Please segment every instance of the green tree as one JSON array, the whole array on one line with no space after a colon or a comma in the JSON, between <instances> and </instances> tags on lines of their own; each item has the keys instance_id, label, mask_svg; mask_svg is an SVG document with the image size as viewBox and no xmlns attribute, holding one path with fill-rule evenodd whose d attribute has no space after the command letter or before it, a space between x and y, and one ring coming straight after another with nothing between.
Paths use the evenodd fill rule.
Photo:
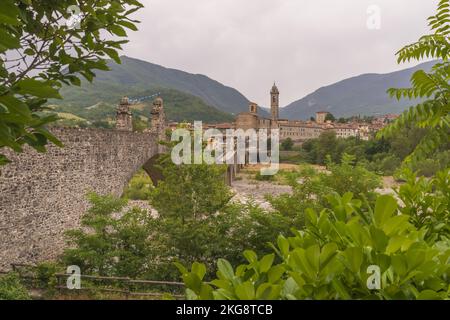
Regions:
<instances>
[{"instance_id":1,"label":"green tree","mask_svg":"<svg viewBox=\"0 0 450 320\"><path fill-rule=\"evenodd\" d=\"M150 198L151 203L160 214L161 216L166 217L170 216L174 218L182 221L202 219L206 216L213 214L224 207L228 203L232 196L229 188L225 182L225 174L226 166L222 165L209 165L205 164L191 165L175 165L170 161L164 161L163 170L164 180L159 183L152 191Z\"/></svg>"},{"instance_id":2,"label":"green tree","mask_svg":"<svg viewBox=\"0 0 450 320\"><path fill-rule=\"evenodd\" d=\"M333 122L337 120L336 119L335 117L332 113L328 113L325 118L325 121L329 121Z\"/></svg>"},{"instance_id":3,"label":"green tree","mask_svg":"<svg viewBox=\"0 0 450 320\"><path fill-rule=\"evenodd\" d=\"M442 144L449 142L450 132L450 63L448 59L450 52L450 44L449 40L450 30L450 19L449 15L450 5L450 0L441 0L438 5L437 14L428 18L430 28L433 33L421 37L418 41L403 48L397 54L399 63L407 61L428 58L440 59L428 73L423 70L416 71L411 78L412 88L389 89L389 94L399 100L403 98L414 99L420 98L422 102L404 112L395 122L378 133L378 137L391 137L399 134L401 128L409 126L429 129L428 133L422 138L413 152L406 160L413 161L431 154L435 150Z\"/></svg>"},{"instance_id":4,"label":"green tree","mask_svg":"<svg viewBox=\"0 0 450 320\"><path fill-rule=\"evenodd\" d=\"M155 259L153 255L154 246L150 236L153 230L152 226L153 220L147 211L134 208L124 212L124 208L127 203L125 199L118 199L111 196L101 196L94 194L89 194L89 200L92 206L83 217L81 223L81 228L67 231L66 234L69 246L64 252L61 259L65 265L78 265L84 274L94 274L104 276L124 276L135 278L148 272L151 261Z\"/></svg>"},{"instance_id":5,"label":"green tree","mask_svg":"<svg viewBox=\"0 0 450 320\"><path fill-rule=\"evenodd\" d=\"M390 150L393 154L401 159L407 158L414 150L417 146L420 141L426 134L428 130L415 127L412 128L406 127L400 129L396 135L392 136L388 139L390 146Z\"/></svg>"},{"instance_id":6,"label":"green tree","mask_svg":"<svg viewBox=\"0 0 450 320\"><path fill-rule=\"evenodd\" d=\"M291 151L293 147L294 144L291 138L288 137L288 138L283 141L281 145L282 149L282 150L287 151Z\"/></svg>"},{"instance_id":7,"label":"green tree","mask_svg":"<svg viewBox=\"0 0 450 320\"><path fill-rule=\"evenodd\" d=\"M338 143L338 138L336 137L336 133L333 131L326 131L320 134L317 142L316 157L316 163L324 165L327 157L327 155L335 155L335 150ZM337 159L333 158L334 161L338 161L340 159Z\"/></svg>"},{"instance_id":8,"label":"green tree","mask_svg":"<svg viewBox=\"0 0 450 320\"><path fill-rule=\"evenodd\" d=\"M127 40L121 39L127 37L126 29L136 30L135 21L129 16L143 6L136 0L116 0L108 1L86 0L1 0L0 5L0 148L8 147L17 152L22 152L22 146L26 143L40 152L45 152L45 146L49 141L61 146L60 142L46 129L46 125L57 120L56 116L43 113L47 99L60 97L59 90L62 85L80 85L80 76L91 82L95 76L94 70L108 70L105 55L120 63L118 51ZM79 25L66 23L73 13L73 8L79 8ZM0 154L0 165L9 162L5 155ZM105 34L109 34L119 38L105 39Z\"/></svg>"}]
</instances>

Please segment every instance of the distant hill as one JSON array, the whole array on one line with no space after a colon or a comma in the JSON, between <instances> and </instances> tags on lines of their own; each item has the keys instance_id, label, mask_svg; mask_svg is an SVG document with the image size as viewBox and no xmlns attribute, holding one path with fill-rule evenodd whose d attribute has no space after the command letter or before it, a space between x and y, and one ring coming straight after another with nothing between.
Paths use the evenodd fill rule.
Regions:
<instances>
[{"instance_id":1,"label":"distant hill","mask_svg":"<svg viewBox=\"0 0 450 320\"><path fill-rule=\"evenodd\" d=\"M233 115L248 109L248 100L239 92L203 75L197 75L173 69L166 68L158 65L125 56L121 57L122 64L117 64L112 61L108 63L111 70L107 72L98 70L93 85L83 81L81 87L66 87L61 90L64 101L52 101L52 103L79 109L88 107L99 103L116 104L123 95L136 96L161 92L167 106L167 112L171 120L200 120L229 121ZM65 112L69 111L65 107Z\"/></svg>"},{"instance_id":2,"label":"distant hill","mask_svg":"<svg viewBox=\"0 0 450 320\"><path fill-rule=\"evenodd\" d=\"M280 109L280 117L290 119L308 119L318 111L328 111L337 117L347 117L355 115L371 115L393 113L399 113L415 103L408 100L398 101L390 98L386 92L389 88L396 87L409 87L412 73L420 69L429 70L437 61L424 63L412 68L386 74L365 74L347 79L328 86L323 87L301 99L292 103L284 108Z\"/></svg>"},{"instance_id":3,"label":"distant hill","mask_svg":"<svg viewBox=\"0 0 450 320\"><path fill-rule=\"evenodd\" d=\"M78 87L62 88L62 94L64 98L62 102L57 100L51 101L54 111L61 113L72 114L92 122L94 121L113 120L118 102L123 95L127 95L139 97L146 96L159 92L163 98L167 118L171 121L189 121L200 120L212 123L233 121L233 116L208 105L200 98L176 90L163 88L151 88L144 91L139 91L136 89L128 89L112 84L95 82L94 84L88 84ZM132 106L132 111L134 115L149 119L152 105L152 100L145 100L140 103Z\"/></svg>"}]
</instances>

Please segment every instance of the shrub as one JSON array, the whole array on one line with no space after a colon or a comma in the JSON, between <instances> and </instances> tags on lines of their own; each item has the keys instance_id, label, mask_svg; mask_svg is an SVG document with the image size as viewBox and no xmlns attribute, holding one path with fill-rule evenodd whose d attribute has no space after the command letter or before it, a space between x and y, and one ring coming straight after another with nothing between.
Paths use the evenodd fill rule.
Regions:
<instances>
[{"instance_id":1,"label":"shrub","mask_svg":"<svg viewBox=\"0 0 450 320\"><path fill-rule=\"evenodd\" d=\"M36 276L38 280L39 281L38 286L42 288L50 288L54 287L57 283L56 274L60 268L60 267L57 263L51 262L44 262L37 265L36 270Z\"/></svg>"},{"instance_id":2,"label":"shrub","mask_svg":"<svg viewBox=\"0 0 450 320\"><path fill-rule=\"evenodd\" d=\"M31 298L26 288L22 284L20 280L19 275L15 273L10 273L0 277L0 300L30 300Z\"/></svg>"},{"instance_id":3,"label":"shrub","mask_svg":"<svg viewBox=\"0 0 450 320\"><path fill-rule=\"evenodd\" d=\"M253 251L245 251L243 254L247 262L234 269L228 261L220 258L217 262L217 278L209 282L205 282L206 266L200 263L193 263L190 271L180 264L176 264L186 286L186 298L191 299L215 299L219 300L236 299L375 299L449 299L448 287L450 247L449 240L431 245L423 240L423 232L409 223L409 216L398 211L396 200L390 196L381 196L377 198L375 208L363 208L361 201L354 199L350 192L341 197L336 194L329 196L331 209L320 211L308 210L306 215L307 221L305 229L301 231L295 231L293 237L278 236L277 246L273 246L275 254L266 255L261 258ZM380 289L375 290L367 284L374 284L372 270L380 269ZM274 261L277 255L280 262Z\"/></svg>"},{"instance_id":4,"label":"shrub","mask_svg":"<svg viewBox=\"0 0 450 320\"><path fill-rule=\"evenodd\" d=\"M126 276L134 278L146 272L149 267L149 260L151 260L154 247L149 236L152 230L151 225L153 221L147 211L134 208L123 214L122 211L127 202L122 199L118 199L111 196L101 196L94 194L89 194L89 200L92 206L82 218L80 229L66 231L69 247L65 251L61 258L64 265L78 265L84 274L97 274L103 276Z\"/></svg>"},{"instance_id":5,"label":"shrub","mask_svg":"<svg viewBox=\"0 0 450 320\"><path fill-rule=\"evenodd\" d=\"M347 192L351 192L359 197L360 195L370 198L374 196L374 191L376 188L381 186L381 180L377 175L369 171L362 165L356 162L355 156L344 154L342 157L341 164L333 163L330 158L328 158L327 165L327 169L331 171L331 174L327 175L322 175L322 183L332 190L340 194L343 194Z\"/></svg>"},{"instance_id":6,"label":"shrub","mask_svg":"<svg viewBox=\"0 0 450 320\"><path fill-rule=\"evenodd\" d=\"M380 153L375 155L374 154L372 161L364 163L365 168L371 171L381 175L389 176L394 175L396 171L400 168L402 163L401 159L394 155L386 153Z\"/></svg>"},{"instance_id":7,"label":"shrub","mask_svg":"<svg viewBox=\"0 0 450 320\"><path fill-rule=\"evenodd\" d=\"M281 144L281 146L282 150L287 151L291 151L294 145L293 140L290 138L288 138L284 140Z\"/></svg>"},{"instance_id":8,"label":"shrub","mask_svg":"<svg viewBox=\"0 0 450 320\"><path fill-rule=\"evenodd\" d=\"M151 179L145 171L141 169L137 173L131 180L128 185L124 192L124 196L129 199L134 200L149 200L151 195L151 190L153 186L153 183Z\"/></svg>"},{"instance_id":9,"label":"shrub","mask_svg":"<svg viewBox=\"0 0 450 320\"><path fill-rule=\"evenodd\" d=\"M410 216L410 220L418 229L422 229L426 231L424 235L425 239L432 243L450 238L450 168L437 173L435 178L431 179L427 179L423 177L418 178L411 170L406 168L399 175L400 179L406 181L396 191L397 195L404 205L400 209L402 213Z\"/></svg>"},{"instance_id":10,"label":"shrub","mask_svg":"<svg viewBox=\"0 0 450 320\"><path fill-rule=\"evenodd\" d=\"M380 171L381 171L383 175L388 176L394 175L394 174L401 166L402 161L397 157L394 155L390 155L381 160L380 167Z\"/></svg>"},{"instance_id":11,"label":"shrub","mask_svg":"<svg viewBox=\"0 0 450 320\"><path fill-rule=\"evenodd\" d=\"M275 180L275 179L274 175L263 175L258 171L255 176L255 180L260 181L271 181Z\"/></svg>"}]
</instances>

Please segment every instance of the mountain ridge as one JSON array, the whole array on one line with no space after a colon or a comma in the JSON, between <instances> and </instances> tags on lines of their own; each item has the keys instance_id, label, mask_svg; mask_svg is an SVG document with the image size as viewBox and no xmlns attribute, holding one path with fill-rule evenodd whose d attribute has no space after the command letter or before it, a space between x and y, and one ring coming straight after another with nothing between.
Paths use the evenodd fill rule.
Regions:
<instances>
[{"instance_id":1,"label":"mountain ridge","mask_svg":"<svg viewBox=\"0 0 450 320\"><path fill-rule=\"evenodd\" d=\"M327 111L332 113L337 117L346 117L356 115L373 115L391 113L399 113L405 110L405 108L418 102L418 100L406 100L398 101L388 96L387 90L392 87L409 87L412 73L420 69L429 70L438 61L429 61L416 66L388 73L366 73L356 76L344 79L335 83L321 87L313 92L298 100L291 103L285 107L280 109L280 117L288 119L307 119L314 115L318 111Z\"/></svg>"},{"instance_id":2,"label":"mountain ridge","mask_svg":"<svg viewBox=\"0 0 450 320\"><path fill-rule=\"evenodd\" d=\"M81 109L103 102L110 105L108 115L111 116L111 111L123 95L138 97L164 91L166 95L168 114L171 120L177 121L184 120L190 121L197 120L216 122L232 121L234 115L247 111L249 101L244 95L234 88L224 85L206 75L190 73L137 59L126 56L121 56L122 65L109 61L110 71L98 71L93 84L83 81L81 87L63 87L61 91L64 101L53 101L53 104L63 105L62 112L70 112L74 108L74 114L82 117L89 116ZM388 73L366 73L344 79L332 84L321 87L302 98L280 109L280 117L287 119L308 119L318 111L329 111L337 117L347 117L357 115L373 115L391 113L400 113L407 107L417 102L404 100L399 102L390 98L386 92L389 87L409 87L411 74L418 69L429 70L436 61L429 61L413 67ZM260 107L260 116L269 117L270 109ZM146 102L150 109L152 102Z\"/></svg>"}]
</instances>

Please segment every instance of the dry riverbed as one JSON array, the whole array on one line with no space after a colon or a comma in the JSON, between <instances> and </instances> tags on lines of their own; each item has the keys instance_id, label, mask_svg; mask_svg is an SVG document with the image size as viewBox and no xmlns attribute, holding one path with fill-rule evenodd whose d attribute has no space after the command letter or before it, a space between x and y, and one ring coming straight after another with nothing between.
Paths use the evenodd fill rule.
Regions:
<instances>
[{"instance_id":1,"label":"dry riverbed","mask_svg":"<svg viewBox=\"0 0 450 320\"><path fill-rule=\"evenodd\" d=\"M291 194L293 189L289 186L281 183L275 179L275 181L259 181L255 179L256 173L260 170L260 166L256 165L252 166L249 166L239 173L236 180L233 182L232 189L233 193L235 194L232 200L239 203L245 203L249 201L252 201L264 209L271 210L272 208L270 204L266 199L266 195L277 196L284 194ZM379 194L394 194L393 188L398 186L393 177L383 177L383 187L376 190ZM130 200L127 209L134 207L138 207L146 210L156 217L158 216L158 212L150 206L148 201ZM289 164L280 164L280 170L289 171L298 170L300 166ZM316 170L322 171L326 171L324 167L314 166Z\"/></svg>"}]
</instances>

